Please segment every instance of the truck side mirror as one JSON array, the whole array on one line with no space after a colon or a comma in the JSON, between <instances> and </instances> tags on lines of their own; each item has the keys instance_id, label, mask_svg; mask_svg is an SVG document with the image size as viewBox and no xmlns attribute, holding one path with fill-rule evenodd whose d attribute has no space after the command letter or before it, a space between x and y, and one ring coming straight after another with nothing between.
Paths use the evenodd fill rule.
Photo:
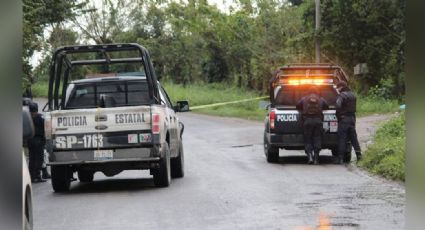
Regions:
<instances>
[{"instance_id":1,"label":"truck side mirror","mask_svg":"<svg viewBox=\"0 0 425 230\"><path fill-rule=\"evenodd\" d=\"M24 108L22 113L23 119L22 118L23 124L23 139L26 140L27 140L33 137L34 135L34 127L30 112L25 108Z\"/></svg>"},{"instance_id":2,"label":"truck side mirror","mask_svg":"<svg viewBox=\"0 0 425 230\"><path fill-rule=\"evenodd\" d=\"M187 101L177 101L175 107L174 105L174 110L177 112L188 112L189 110L189 102Z\"/></svg>"}]
</instances>

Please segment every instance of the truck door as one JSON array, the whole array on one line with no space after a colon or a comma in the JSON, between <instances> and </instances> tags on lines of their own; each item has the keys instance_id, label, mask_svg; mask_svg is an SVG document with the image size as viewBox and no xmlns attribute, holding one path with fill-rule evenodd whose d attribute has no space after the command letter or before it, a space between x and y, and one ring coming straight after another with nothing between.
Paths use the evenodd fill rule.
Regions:
<instances>
[{"instance_id":1,"label":"truck door","mask_svg":"<svg viewBox=\"0 0 425 230\"><path fill-rule=\"evenodd\" d=\"M160 90L161 104L165 105L166 115L165 119L169 125L168 130L169 128L170 142L170 146L171 156L176 156L178 149L178 130L177 132L178 125L178 121L176 117L176 115L168 96L163 88L159 83L158 86Z\"/></svg>"}]
</instances>

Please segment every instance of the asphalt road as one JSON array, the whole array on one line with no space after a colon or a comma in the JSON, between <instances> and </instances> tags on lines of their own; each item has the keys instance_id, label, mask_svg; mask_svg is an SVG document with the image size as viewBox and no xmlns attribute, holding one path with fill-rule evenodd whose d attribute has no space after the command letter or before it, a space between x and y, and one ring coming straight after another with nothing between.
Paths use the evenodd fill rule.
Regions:
<instances>
[{"instance_id":1,"label":"asphalt road","mask_svg":"<svg viewBox=\"0 0 425 230\"><path fill-rule=\"evenodd\" d=\"M322 223L322 229L402 229L404 224L405 190L403 185L387 181L364 172L353 165L343 166L331 164L330 151L322 151L321 164L317 166L306 164L307 159L302 151L280 151L280 163L274 164L267 163L263 152L262 141L263 123L229 118L220 118L189 113L179 115L185 125L184 141L186 174L184 178L174 179L169 188L155 188L148 171L127 171L109 178L98 172L93 183L72 182L71 192L63 194L53 193L50 182L33 184L35 230L56 230L71 229L76 230L145 229L315 229ZM358 119L359 133L362 143L366 143L374 129L373 125L381 116Z\"/></svg>"}]
</instances>

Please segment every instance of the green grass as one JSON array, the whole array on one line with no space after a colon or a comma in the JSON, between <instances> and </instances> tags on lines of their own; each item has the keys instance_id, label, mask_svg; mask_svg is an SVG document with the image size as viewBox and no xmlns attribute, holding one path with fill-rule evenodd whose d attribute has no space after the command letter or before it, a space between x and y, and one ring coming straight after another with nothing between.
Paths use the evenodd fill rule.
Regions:
<instances>
[{"instance_id":1,"label":"green grass","mask_svg":"<svg viewBox=\"0 0 425 230\"><path fill-rule=\"evenodd\" d=\"M222 84L189 85L185 87L176 84L164 83L163 85L173 102L180 100L188 100L191 107L216 103L240 100L262 96L257 93ZM239 103L235 104L219 106L195 110L194 111L199 113L220 116L237 117L254 120L263 120L266 114L266 110L259 108L259 100L254 100L252 101Z\"/></svg>"},{"instance_id":2,"label":"green grass","mask_svg":"<svg viewBox=\"0 0 425 230\"><path fill-rule=\"evenodd\" d=\"M357 115L360 116L364 116L379 113L379 114L390 113L398 111L399 107L398 102L395 100L387 100L378 98L360 97L362 96L358 97L357 106Z\"/></svg>"},{"instance_id":3,"label":"green grass","mask_svg":"<svg viewBox=\"0 0 425 230\"><path fill-rule=\"evenodd\" d=\"M191 107L216 103L233 101L263 96L253 91L246 90L223 84L219 84L189 85L185 87L179 84L163 83L164 87L172 100L175 102L179 100L188 100ZM196 110L194 112L219 116L239 117L242 118L256 120L263 120L266 113L265 109L259 108L259 100L254 100L252 101L222 106L218 106ZM373 99L365 97L359 97L357 105L357 110L358 116L363 116L378 113L390 113L398 110L398 104L396 100ZM36 97L47 97L48 83L41 81L32 86L33 96Z\"/></svg>"},{"instance_id":4,"label":"green grass","mask_svg":"<svg viewBox=\"0 0 425 230\"><path fill-rule=\"evenodd\" d=\"M405 146L406 142L405 129L405 115L404 112L398 116L383 124L377 131L374 138L373 144L369 145L364 155L363 160L359 162L359 166L368 170L373 173L378 174L390 179L404 181L405 179Z\"/></svg>"},{"instance_id":5,"label":"green grass","mask_svg":"<svg viewBox=\"0 0 425 230\"><path fill-rule=\"evenodd\" d=\"M40 81L31 86L33 97L45 97L45 99L48 95L48 82L44 82Z\"/></svg>"}]
</instances>

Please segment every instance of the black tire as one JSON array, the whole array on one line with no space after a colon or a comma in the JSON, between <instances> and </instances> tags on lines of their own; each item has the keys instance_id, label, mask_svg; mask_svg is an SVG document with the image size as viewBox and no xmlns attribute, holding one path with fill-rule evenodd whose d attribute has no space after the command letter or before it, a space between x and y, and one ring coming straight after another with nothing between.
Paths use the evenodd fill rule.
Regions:
<instances>
[{"instance_id":1,"label":"black tire","mask_svg":"<svg viewBox=\"0 0 425 230\"><path fill-rule=\"evenodd\" d=\"M71 181L70 178L70 170L68 166L51 166L51 178L53 190L56 192L64 192L69 191Z\"/></svg>"},{"instance_id":2,"label":"black tire","mask_svg":"<svg viewBox=\"0 0 425 230\"><path fill-rule=\"evenodd\" d=\"M159 166L159 168L155 170L153 174L153 178L155 186L160 187L168 187L170 184L171 180L170 159L170 152L169 148L168 143L165 143L163 147L164 155L164 157L160 159Z\"/></svg>"},{"instance_id":3,"label":"black tire","mask_svg":"<svg viewBox=\"0 0 425 230\"><path fill-rule=\"evenodd\" d=\"M25 197L24 218L24 230L32 230L33 228L33 215L32 200L31 193L30 189L26 189L25 193Z\"/></svg>"},{"instance_id":4,"label":"black tire","mask_svg":"<svg viewBox=\"0 0 425 230\"><path fill-rule=\"evenodd\" d=\"M94 177L94 172L91 171L79 170L77 174L78 174L78 178L80 181L81 182L87 183L88 182L92 182Z\"/></svg>"},{"instance_id":5,"label":"black tire","mask_svg":"<svg viewBox=\"0 0 425 230\"><path fill-rule=\"evenodd\" d=\"M331 149L332 156L334 157L338 157L338 152L337 148L332 148L334 149Z\"/></svg>"},{"instance_id":6,"label":"black tire","mask_svg":"<svg viewBox=\"0 0 425 230\"><path fill-rule=\"evenodd\" d=\"M266 135L264 135L264 150L267 161L267 162L271 163L275 163L278 162L279 158L279 149L275 147L270 146L270 145L267 140Z\"/></svg>"},{"instance_id":7,"label":"black tire","mask_svg":"<svg viewBox=\"0 0 425 230\"><path fill-rule=\"evenodd\" d=\"M184 177L184 156L183 145L184 144L180 143L179 152L178 156L175 158L170 159L171 167L171 177L174 178L180 178Z\"/></svg>"}]
</instances>

